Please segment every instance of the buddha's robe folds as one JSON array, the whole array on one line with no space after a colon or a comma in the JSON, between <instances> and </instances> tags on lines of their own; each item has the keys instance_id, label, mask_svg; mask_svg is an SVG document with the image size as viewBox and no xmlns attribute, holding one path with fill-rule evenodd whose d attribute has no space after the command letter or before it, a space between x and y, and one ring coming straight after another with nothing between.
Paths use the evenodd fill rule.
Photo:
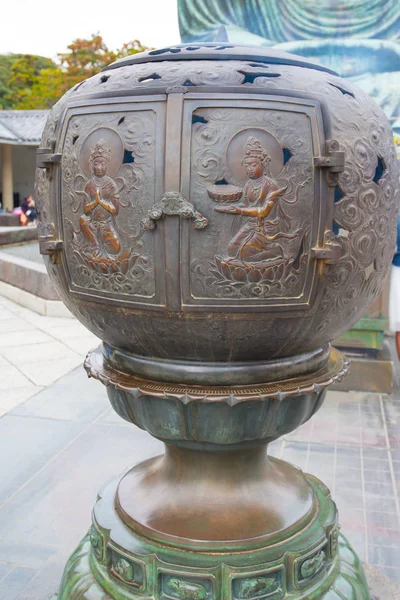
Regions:
<instances>
[{"instance_id":1,"label":"buddha's robe folds","mask_svg":"<svg viewBox=\"0 0 400 600\"><path fill-rule=\"evenodd\" d=\"M265 43L275 44L289 41L334 38L346 38L398 40L400 36L400 0L322 0L318 1L312 0L178 0L179 19L181 36L183 42L202 41L213 41L221 25L225 25L228 31L237 32L241 29L244 38L246 32L264 39Z\"/></svg>"},{"instance_id":2,"label":"buddha's robe folds","mask_svg":"<svg viewBox=\"0 0 400 600\"><path fill-rule=\"evenodd\" d=\"M400 76L400 0L204 0L178 0L180 29L183 42L226 40L233 43L272 46L284 51L303 56L326 66L352 81L373 97L386 113L396 131L400 131L400 100L398 91ZM220 32L222 25L225 32Z\"/></svg>"}]
</instances>

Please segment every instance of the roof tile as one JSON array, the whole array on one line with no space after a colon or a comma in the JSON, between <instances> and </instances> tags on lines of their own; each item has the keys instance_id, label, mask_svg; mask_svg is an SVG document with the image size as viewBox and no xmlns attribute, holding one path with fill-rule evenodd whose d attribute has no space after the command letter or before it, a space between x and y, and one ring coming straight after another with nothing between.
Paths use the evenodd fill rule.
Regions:
<instances>
[{"instance_id":1,"label":"roof tile","mask_svg":"<svg viewBox=\"0 0 400 600\"><path fill-rule=\"evenodd\" d=\"M50 111L48 110L0 110L0 143L25 144L39 144L46 121Z\"/></svg>"}]
</instances>

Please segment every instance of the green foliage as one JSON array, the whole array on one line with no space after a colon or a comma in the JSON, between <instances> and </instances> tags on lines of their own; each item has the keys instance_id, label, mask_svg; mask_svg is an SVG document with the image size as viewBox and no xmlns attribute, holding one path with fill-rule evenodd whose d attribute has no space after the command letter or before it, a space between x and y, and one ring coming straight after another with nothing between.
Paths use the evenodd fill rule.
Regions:
<instances>
[{"instance_id":1,"label":"green foliage","mask_svg":"<svg viewBox=\"0 0 400 600\"><path fill-rule=\"evenodd\" d=\"M11 91L8 83L11 76L11 69L15 61L21 58L22 55L16 54L12 54L8 55L0 55L0 109L7 109L12 108L12 101L9 100L10 93Z\"/></svg>"},{"instance_id":2,"label":"green foliage","mask_svg":"<svg viewBox=\"0 0 400 600\"><path fill-rule=\"evenodd\" d=\"M152 49L151 48L143 46L139 40L134 40L124 44L116 53L116 58L118 59L148 50Z\"/></svg>"},{"instance_id":3,"label":"green foliage","mask_svg":"<svg viewBox=\"0 0 400 600\"><path fill-rule=\"evenodd\" d=\"M10 71L10 76L8 82L9 92L5 99L11 104L13 108L22 108L21 104L25 102L26 98L32 94L32 89L36 81L43 69L55 69L56 65L52 60L44 57L26 54L21 56L13 62Z\"/></svg>"},{"instance_id":4,"label":"green foliage","mask_svg":"<svg viewBox=\"0 0 400 600\"><path fill-rule=\"evenodd\" d=\"M59 68L42 69L35 78L31 87L25 90L23 94L18 94L17 97L18 100L14 108L31 110L36 109L50 109L69 88L68 81L65 73Z\"/></svg>"},{"instance_id":5,"label":"green foliage","mask_svg":"<svg viewBox=\"0 0 400 600\"><path fill-rule=\"evenodd\" d=\"M91 39L76 39L67 47L67 52L58 54L57 64L48 58L32 55L0 55L0 109L42 109L51 108L56 101L69 89L81 81L96 74L116 59L147 50L138 39L124 44L120 49L113 51L109 50L99 33L92 35Z\"/></svg>"}]
</instances>

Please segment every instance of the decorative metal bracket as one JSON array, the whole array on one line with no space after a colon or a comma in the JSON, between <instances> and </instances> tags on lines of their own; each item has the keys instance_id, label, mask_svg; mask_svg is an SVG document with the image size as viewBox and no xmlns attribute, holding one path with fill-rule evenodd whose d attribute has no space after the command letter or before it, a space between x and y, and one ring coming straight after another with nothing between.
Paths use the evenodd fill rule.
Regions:
<instances>
[{"instance_id":1,"label":"decorative metal bracket","mask_svg":"<svg viewBox=\"0 0 400 600\"><path fill-rule=\"evenodd\" d=\"M61 163L62 154L57 154L51 153L50 149L39 148L37 151L37 168L48 168Z\"/></svg>"},{"instance_id":2,"label":"decorative metal bracket","mask_svg":"<svg viewBox=\"0 0 400 600\"><path fill-rule=\"evenodd\" d=\"M337 185L338 177L338 173L343 172L345 165L345 152L339 150L339 143L335 140L326 140L326 156L314 157L314 165L317 167L327 169L327 176L328 184L332 186Z\"/></svg>"},{"instance_id":3,"label":"decorative metal bracket","mask_svg":"<svg viewBox=\"0 0 400 600\"><path fill-rule=\"evenodd\" d=\"M158 204L157 202L148 213L148 216L141 221L142 228L149 231L154 230L156 226L156 222L165 216L177 216L181 218L190 219L193 221L192 226L195 229L204 229L208 224L208 219L195 209L195 207L189 202L178 192L166 192Z\"/></svg>"},{"instance_id":4,"label":"decorative metal bracket","mask_svg":"<svg viewBox=\"0 0 400 600\"><path fill-rule=\"evenodd\" d=\"M63 154L55 153L54 152L56 141L55 139L51 139L51 148L38 148L37 153L36 164L37 168L41 168L46 169L48 175L51 179L52 169L61 163L62 155Z\"/></svg>"},{"instance_id":5,"label":"decorative metal bracket","mask_svg":"<svg viewBox=\"0 0 400 600\"><path fill-rule=\"evenodd\" d=\"M340 245L334 239L332 231L326 230L324 237L323 246L317 247L312 248L312 252L315 258L322 261L326 264L331 265L338 263L341 257L342 249Z\"/></svg>"},{"instance_id":6,"label":"decorative metal bracket","mask_svg":"<svg viewBox=\"0 0 400 600\"><path fill-rule=\"evenodd\" d=\"M55 233L55 227L54 223L51 223L46 226L47 233L38 236L40 253L43 255L47 255L50 257L50 261L54 264L58 264L60 259L60 252L64 246L64 242L61 240L56 238Z\"/></svg>"}]
</instances>

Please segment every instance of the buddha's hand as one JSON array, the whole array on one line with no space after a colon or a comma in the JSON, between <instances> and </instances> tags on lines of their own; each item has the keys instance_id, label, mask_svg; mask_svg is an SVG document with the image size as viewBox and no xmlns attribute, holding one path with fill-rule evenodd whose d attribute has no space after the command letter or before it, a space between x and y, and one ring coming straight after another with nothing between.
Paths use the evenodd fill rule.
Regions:
<instances>
[{"instance_id":1,"label":"buddha's hand","mask_svg":"<svg viewBox=\"0 0 400 600\"><path fill-rule=\"evenodd\" d=\"M286 187L280 188L269 193L268 194L266 200L269 201L275 201L286 192L288 186L284 186Z\"/></svg>"},{"instance_id":2,"label":"buddha's hand","mask_svg":"<svg viewBox=\"0 0 400 600\"><path fill-rule=\"evenodd\" d=\"M242 214L242 209L238 207L233 207L229 206L223 207L225 206L219 206L221 207L217 207L213 208L218 212L233 214Z\"/></svg>"}]
</instances>

